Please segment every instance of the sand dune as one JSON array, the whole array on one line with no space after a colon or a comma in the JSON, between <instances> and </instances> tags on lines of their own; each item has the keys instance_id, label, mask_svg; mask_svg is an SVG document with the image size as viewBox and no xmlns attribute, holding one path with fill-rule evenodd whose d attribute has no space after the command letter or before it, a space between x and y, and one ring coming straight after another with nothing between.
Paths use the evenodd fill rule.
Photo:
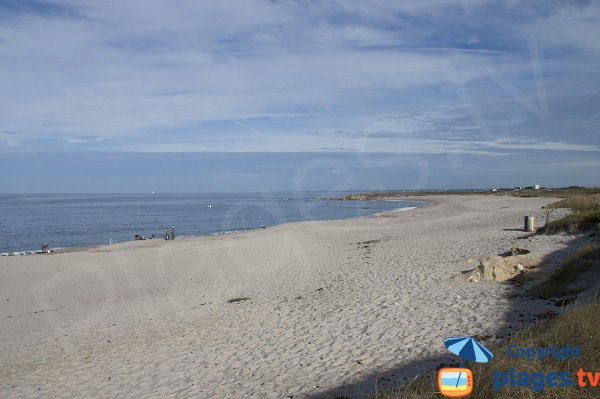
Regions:
<instances>
[{"instance_id":1,"label":"sand dune","mask_svg":"<svg viewBox=\"0 0 600 399\"><path fill-rule=\"evenodd\" d=\"M516 329L533 315L547 312L547 303L514 298L510 287L497 283L457 283L450 277L467 268L468 257L504 252L514 245L523 245L519 229L524 214L542 215L541 207L553 199L471 196L435 196L436 206L340 221L294 223L246 233L215 237L184 238L169 242L159 240L127 243L62 254L0 258L0 397L34 397L113 397L278 398L343 394L359 399L379 389L397 385L405 378L432 366L444 353L443 338L451 335L474 334L493 335ZM526 242L533 254L541 256L568 245L568 237L551 235ZM251 298L237 303L227 303L234 297Z\"/></svg>"}]
</instances>

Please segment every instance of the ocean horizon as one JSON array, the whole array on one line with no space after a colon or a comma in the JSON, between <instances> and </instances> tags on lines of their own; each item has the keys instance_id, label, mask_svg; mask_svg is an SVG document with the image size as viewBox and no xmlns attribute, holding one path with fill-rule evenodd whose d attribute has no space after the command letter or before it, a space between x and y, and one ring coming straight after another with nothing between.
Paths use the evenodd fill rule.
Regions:
<instances>
[{"instance_id":1,"label":"ocean horizon","mask_svg":"<svg viewBox=\"0 0 600 399\"><path fill-rule=\"evenodd\" d=\"M423 206L423 202L403 200L399 201L350 201L325 199L348 193L290 192L271 192L267 193L228 193L196 194L192 193L70 194L0 194L0 230L4 239L0 242L0 253L40 250L43 242L51 248L85 247L132 241L137 233L147 238L154 234L157 238L164 239L165 227L175 227L177 236L198 236L224 234L300 221L328 220L343 219Z\"/></svg>"}]
</instances>

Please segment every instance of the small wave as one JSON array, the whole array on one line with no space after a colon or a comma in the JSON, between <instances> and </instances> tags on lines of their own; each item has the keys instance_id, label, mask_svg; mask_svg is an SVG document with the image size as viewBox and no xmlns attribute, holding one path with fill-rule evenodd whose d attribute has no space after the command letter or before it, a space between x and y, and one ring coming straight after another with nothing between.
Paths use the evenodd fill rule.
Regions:
<instances>
[{"instance_id":1,"label":"small wave","mask_svg":"<svg viewBox=\"0 0 600 399\"><path fill-rule=\"evenodd\" d=\"M245 232L244 231L243 229L239 229L237 230L232 230L222 231L210 233L211 236L218 236L232 234Z\"/></svg>"},{"instance_id":2,"label":"small wave","mask_svg":"<svg viewBox=\"0 0 600 399\"><path fill-rule=\"evenodd\" d=\"M392 211L394 212L398 212L410 210L418 208L416 207L403 207L405 208L401 208L393 210Z\"/></svg>"},{"instance_id":3,"label":"small wave","mask_svg":"<svg viewBox=\"0 0 600 399\"><path fill-rule=\"evenodd\" d=\"M402 207L404 208L400 208L378 213L373 214L373 216L380 216L384 214L384 213L393 212L401 212L411 210L418 208L419 207Z\"/></svg>"}]
</instances>

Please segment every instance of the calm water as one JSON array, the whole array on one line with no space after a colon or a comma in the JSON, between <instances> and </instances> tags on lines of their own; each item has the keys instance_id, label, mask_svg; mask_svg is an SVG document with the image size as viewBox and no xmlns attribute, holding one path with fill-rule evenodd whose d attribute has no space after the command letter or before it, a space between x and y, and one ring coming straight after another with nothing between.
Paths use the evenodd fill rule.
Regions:
<instances>
[{"instance_id":1,"label":"calm water","mask_svg":"<svg viewBox=\"0 0 600 399\"><path fill-rule=\"evenodd\" d=\"M275 225L295 221L340 219L360 216L407 207L422 206L422 203L411 201L348 201L320 200L317 193L270 193L266 194L44 194L0 194L0 252L8 252L40 249L41 242L48 243L50 248L107 244L111 238L113 243L130 240L137 234L164 236L164 227L175 226L177 235L199 235L216 234Z\"/></svg>"}]
</instances>

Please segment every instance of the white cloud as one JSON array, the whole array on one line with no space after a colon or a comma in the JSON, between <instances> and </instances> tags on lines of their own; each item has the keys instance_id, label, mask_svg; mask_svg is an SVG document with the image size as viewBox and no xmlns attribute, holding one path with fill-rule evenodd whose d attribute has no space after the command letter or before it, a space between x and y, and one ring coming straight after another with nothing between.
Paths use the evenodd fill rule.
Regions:
<instances>
[{"instance_id":1,"label":"white cloud","mask_svg":"<svg viewBox=\"0 0 600 399\"><path fill-rule=\"evenodd\" d=\"M542 46L546 49L551 49L559 47L570 48L583 48L589 51L596 51L600 50L600 42L597 37L600 37L600 8L597 2L592 1L585 6L576 6L566 3L555 12L535 20L534 23L527 27L526 32L530 35L540 38Z\"/></svg>"},{"instance_id":2,"label":"white cloud","mask_svg":"<svg viewBox=\"0 0 600 399\"><path fill-rule=\"evenodd\" d=\"M476 121L462 120L463 133L440 131L440 125L452 120L457 103L456 85L467 89L479 107L481 98L493 93L510 96L492 83L485 71L492 68L525 93L532 89L528 53L486 47L485 29L476 35L473 16L488 6L486 2L427 1L398 3L382 1L312 3L308 2L242 0L218 2L148 0L91 2L80 0L65 0L60 3L73 8L78 17L25 13L0 20L0 131L10 132L12 146L42 136L73 144L108 145L113 142L122 148L159 151L187 149L225 151L275 150L288 151L338 147L355 150L432 151L481 151L466 144L431 141L431 137L413 137L430 129L458 140L470 132ZM595 70L581 54L585 50L597 58L598 6L560 7L526 25L506 18L503 40L524 40L533 34L539 41L546 73L568 74L573 70ZM367 133L395 132L405 140L362 137L359 143L327 136L307 138L306 131L313 128L324 129L337 124L337 129L351 129ZM565 59L548 55L554 47L577 44L579 57ZM452 46L454 30L464 24L465 47ZM212 122L234 121L228 129L215 131ZM566 141L547 147L572 149ZM449 76L448 63L452 65L458 76ZM395 120L382 118L400 110ZM270 120L254 128L253 120ZM421 27L421 20L439 22ZM419 113L411 112L419 106L428 108ZM510 149L493 143L488 148ZM431 41L438 33L443 39ZM222 135L218 142L209 138Z\"/></svg>"}]
</instances>

